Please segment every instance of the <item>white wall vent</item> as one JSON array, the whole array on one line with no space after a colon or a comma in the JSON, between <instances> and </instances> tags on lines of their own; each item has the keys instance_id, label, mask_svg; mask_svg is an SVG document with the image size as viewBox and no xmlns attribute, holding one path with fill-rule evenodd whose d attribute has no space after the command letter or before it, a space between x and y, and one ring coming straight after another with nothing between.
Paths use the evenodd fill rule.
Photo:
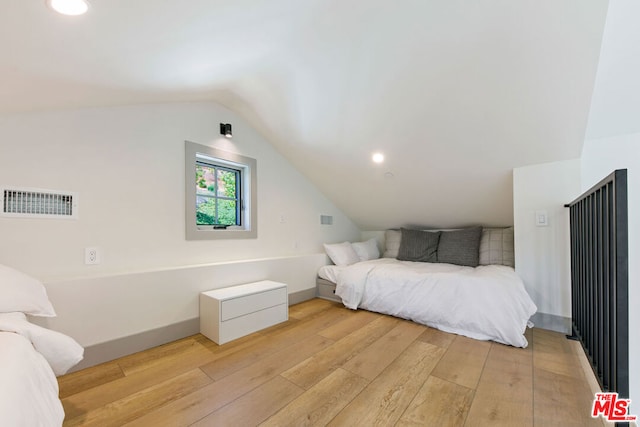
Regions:
<instances>
[{"instance_id":1,"label":"white wall vent","mask_svg":"<svg viewBox=\"0 0 640 427\"><path fill-rule=\"evenodd\" d=\"M325 215L321 214L320 217L320 221L321 225L332 225L333 223L333 216L329 215Z\"/></svg>"},{"instance_id":2,"label":"white wall vent","mask_svg":"<svg viewBox=\"0 0 640 427\"><path fill-rule=\"evenodd\" d=\"M77 193L62 191L28 188L0 187L2 194L2 209L0 216L5 217L28 218L57 218L78 219L78 197Z\"/></svg>"}]
</instances>

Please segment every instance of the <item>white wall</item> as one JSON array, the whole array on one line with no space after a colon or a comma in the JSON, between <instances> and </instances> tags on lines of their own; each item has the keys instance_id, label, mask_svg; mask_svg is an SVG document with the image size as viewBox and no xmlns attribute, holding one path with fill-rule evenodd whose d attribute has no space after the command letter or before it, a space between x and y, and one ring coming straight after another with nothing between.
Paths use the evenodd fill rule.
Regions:
<instances>
[{"instance_id":1,"label":"white wall","mask_svg":"<svg viewBox=\"0 0 640 427\"><path fill-rule=\"evenodd\" d=\"M159 268L224 261L322 252L321 243L357 238L360 231L267 142L233 113L213 103L153 105L0 116L0 184L77 191L80 195L80 220L74 221L0 218L0 234L4 243L0 247L0 261L44 280L151 270ZM184 140L213 146L258 159L258 239L195 242L185 240L184 209ZM102 265L84 266L84 249L88 246L98 246L102 253ZM219 135L219 122L233 123L234 138L229 141ZM320 226L319 213L334 215L334 226ZM280 215L285 215L285 223L280 222Z\"/></svg>"},{"instance_id":2,"label":"white wall","mask_svg":"<svg viewBox=\"0 0 640 427\"><path fill-rule=\"evenodd\" d=\"M570 317L570 265L568 241L568 210L562 205L571 201L616 169L628 168L629 236L629 282L630 362L630 395L632 400L640 394L640 337L636 332L640 327L640 313L636 308L640 302L640 266L634 261L640 259L640 171L640 133L586 141L581 159L536 165L514 169L514 213L516 269L525 282L528 291L538 306L540 312L566 317ZM534 221L535 210L547 210L549 214L549 227L536 227ZM638 413L637 408L630 413Z\"/></svg>"},{"instance_id":3,"label":"white wall","mask_svg":"<svg viewBox=\"0 0 640 427\"><path fill-rule=\"evenodd\" d=\"M199 293L208 290L267 279L287 283L289 294L315 287L315 273L326 261L326 254L306 255L220 263L156 270L150 272L56 281L47 283L48 293L59 317L48 319L34 319L35 322L70 335L83 345L88 346L102 343L194 319L199 317Z\"/></svg>"},{"instance_id":4,"label":"white wall","mask_svg":"<svg viewBox=\"0 0 640 427\"><path fill-rule=\"evenodd\" d=\"M100 305L99 294L109 300L126 301L142 288L134 288L136 273L178 268L169 281L157 284L158 289L182 301L190 300L190 312L177 317L197 317L193 304L199 285L184 285L180 271L191 274L186 266L263 258L286 257L323 253L322 243L358 239L361 231L297 171L266 141L235 114L214 103L188 103L184 104L149 105L7 115L0 116L0 184L75 191L79 193L79 220L0 219L0 263L16 268L44 281L51 290L53 302L60 306L60 317L52 325L68 330L87 323L92 312L104 317L90 319L92 324L107 322L116 314L90 309ZM185 139L256 158L258 174L258 239L185 241L184 144ZM159 309L141 305L123 316L134 326L123 332L132 332L166 325L176 320L169 315L150 315ZM297 271L299 282L294 291L313 287L316 266ZM84 266L84 249L88 246L100 247L103 263L93 266ZM232 123L234 138L228 140L219 135L219 122ZM320 213L334 215L334 226L320 226ZM101 341L116 337L124 331L110 329L99 337ZM144 288L152 305L154 284L147 283ZM92 292L87 292L87 280L92 278ZM168 304L167 300L159 297L160 304Z\"/></svg>"},{"instance_id":5,"label":"white wall","mask_svg":"<svg viewBox=\"0 0 640 427\"><path fill-rule=\"evenodd\" d=\"M527 290L538 307L538 312L563 317L571 317L570 273L569 230L568 210L564 206L580 194L580 159L571 160L528 166L514 169L513 181L514 207L515 268L517 272L523 280ZM535 211L544 210L548 215L548 227L537 227L535 221Z\"/></svg>"},{"instance_id":6,"label":"white wall","mask_svg":"<svg viewBox=\"0 0 640 427\"><path fill-rule=\"evenodd\" d=\"M640 133L586 141L583 149L582 162L582 190L587 190L616 169L627 169L628 187L629 251L629 341L630 349L629 353L630 367L630 398L636 402L631 413L635 414L639 413L640 385L640 336L638 332L640 328L640 275L640 266L638 262L640 258Z\"/></svg>"}]
</instances>

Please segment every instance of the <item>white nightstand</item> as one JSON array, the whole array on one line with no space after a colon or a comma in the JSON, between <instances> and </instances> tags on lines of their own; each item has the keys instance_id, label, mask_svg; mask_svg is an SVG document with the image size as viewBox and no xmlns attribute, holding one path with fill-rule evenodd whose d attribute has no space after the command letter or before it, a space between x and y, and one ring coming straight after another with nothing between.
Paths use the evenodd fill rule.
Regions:
<instances>
[{"instance_id":1,"label":"white nightstand","mask_svg":"<svg viewBox=\"0 0 640 427\"><path fill-rule=\"evenodd\" d=\"M200 293L200 332L207 337L218 344L222 344L265 328L288 320L288 296L286 284L270 281L262 281L208 291Z\"/></svg>"}]
</instances>

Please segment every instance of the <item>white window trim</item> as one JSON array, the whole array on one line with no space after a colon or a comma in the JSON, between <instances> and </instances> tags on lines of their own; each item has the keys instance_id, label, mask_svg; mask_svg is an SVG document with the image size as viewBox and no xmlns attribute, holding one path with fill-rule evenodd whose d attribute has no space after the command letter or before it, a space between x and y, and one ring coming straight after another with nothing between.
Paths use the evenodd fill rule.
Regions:
<instances>
[{"instance_id":1,"label":"white window trim","mask_svg":"<svg viewBox=\"0 0 640 427\"><path fill-rule=\"evenodd\" d=\"M255 159L185 140L185 208L186 240L236 239L257 238L257 163ZM208 158L217 163L230 166L241 171L242 192L241 197L241 227L232 226L226 229L216 229L212 226L197 226L196 221L196 186L195 169L198 158Z\"/></svg>"}]
</instances>

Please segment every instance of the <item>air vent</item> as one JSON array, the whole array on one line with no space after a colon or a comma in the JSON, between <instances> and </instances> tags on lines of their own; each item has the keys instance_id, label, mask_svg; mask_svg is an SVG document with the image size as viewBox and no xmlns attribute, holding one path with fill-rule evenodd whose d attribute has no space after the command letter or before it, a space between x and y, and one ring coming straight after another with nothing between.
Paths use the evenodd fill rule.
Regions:
<instances>
[{"instance_id":1,"label":"air vent","mask_svg":"<svg viewBox=\"0 0 640 427\"><path fill-rule=\"evenodd\" d=\"M332 225L333 223L333 216L329 215L320 215L320 221L321 225Z\"/></svg>"},{"instance_id":2,"label":"air vent","mask_svg":"<svg viewBox=\"0 0 640 427\"><path fill-rule=\"evenodd\" d=\"M76 193L30 188L16 188L2 187L0 191L2 191L2 209L0 216L7 217L32 218L59 218L78 219L78 197Z\"/></svg>"}]
</instances>

